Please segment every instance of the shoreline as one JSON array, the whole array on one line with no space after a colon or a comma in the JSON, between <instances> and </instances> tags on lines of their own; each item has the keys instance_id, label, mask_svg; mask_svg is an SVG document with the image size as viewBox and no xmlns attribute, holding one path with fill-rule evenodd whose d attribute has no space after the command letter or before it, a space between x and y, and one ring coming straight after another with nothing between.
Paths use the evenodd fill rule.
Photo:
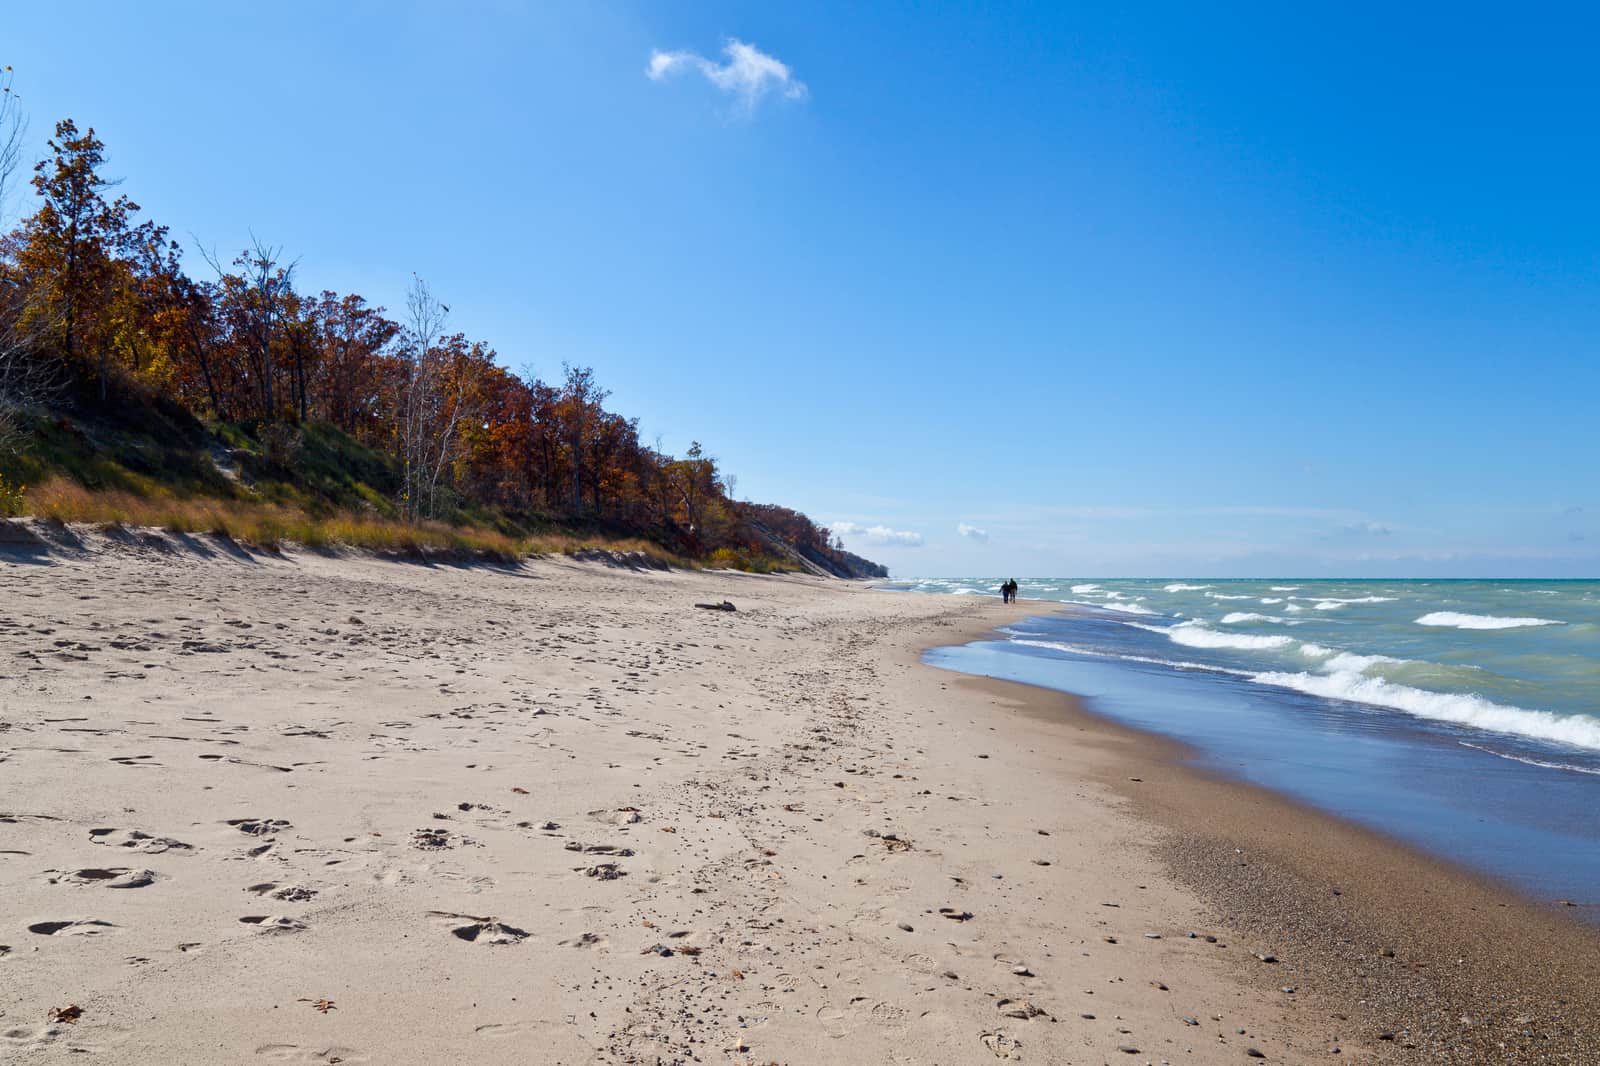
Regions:
<instances>
[{"instance_id":1,"label":"shoreline","mask_svg":"<svg viewBox=\"0 0 1600 1066\"><path fill-rule=\"evenodd\" d=\"M1291 944L1296 971L1313 975L1335 1016L1361 1017L1382 1043L1449 1062L1600 1062L1600 930L1506 882L1282 793L1185 762L1195 749L1181 741L1097 714L1075 693L927 665L961 679L962 688L1014 702L1018 713L1061 724L1097 749L1104 761L1094 778L1163 834L1155 850L1173 880L1198 894L1219 922L1268 946L1260 952L1288 959ZM1240 979L1268 994L1281 990L1282 967L1253 959L1237 968ZM1022 601L1048 611L1054 601Z\"/></svg>"},{"instance_id":2,"label":"shoreline","mask_svg":"<svg viewBox=\"0 0 1600 1066\"><path fill-rule=\"evenodd\" d=\"M0 1051L27 1064L76 1061L83 1052L132 1066L222 1062L727 1064L1063 1062L1286 1062L1412 1062L1425 1055L1383 1035L1300 946L1224 912L1166 851L1177 834L1118 790L1179 780L1154 741L1066 711L1068 696L932 669L923 649L979 637L1040 607L881 594L860 583L711 572L633 571L567 559L538 559L513 568L443 567L312 553L195 559L90 537L84 551L0 567L0 729L6 792L0 865ZM735 612L694 610L726 598Z\"/></svg>"}]
</instances>

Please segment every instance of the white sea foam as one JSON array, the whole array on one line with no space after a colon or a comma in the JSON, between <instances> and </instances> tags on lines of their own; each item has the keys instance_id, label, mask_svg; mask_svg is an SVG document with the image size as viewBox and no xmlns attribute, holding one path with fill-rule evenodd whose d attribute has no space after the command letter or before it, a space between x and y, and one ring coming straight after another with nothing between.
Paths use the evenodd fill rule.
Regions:
<instances>
[{"instance_id":1,"label":"white sea foam","mask_svg":"<svg viewBox=\"0 0 1600 1066\"><path fill-rule=\"evenodd\" d=\"M1214 592L1206 592L1207 597L1219 600L1247 600L1253 598L1249 595L1237 595Z\"/></svg>"},{"instance_id":2,"label":"white sea foam","mask_svg":"<svg viewBox=\"0 0 1600 1066\"><path fill-rule=\"evenodd\" d=\"M1302 612L1305 608L1297 604L1290 603L1286 605L1285 610L1289 612Z\"/></svg>"},{"instance_id":3,"label":"white sea foam","mask_svg":"<svg viewBox=\"0 0 1600 1066\"><path fill-rule=\"evenodd\" d=\"M1298 590L1302 586L1271 586L1271 591L1281 591L1285 592Z\"/></svg>"},{"instance_id":4,"label":"white sea foam","mask_svg":"<svg viewBox=\"0 0 1600 1066\"><path fill-rule=\"evenodd\" d=\"M1180 660L1171 660L1154 657L1114 653L1094 648L1052 641L1018 639L1010 642L1019 645L1045 648L1100 658L1109 658L1121 661L1138 662L1186 670L1209 672L1241 677L1254 676L1248 671Z\"/></svg>"},{"instance_id":5,"label":"white sea foam","mask_svg":"<svg viewBox=\"0 0 1600 1066\"><path fill-rule=\"evenodd\" d=\"M1282 623L1286 621L1279 617L1251 612L1233 612L1224 616L1221 620L1221 624L1240 624L1256 622L1265 622Z\"/></svg>"},{"instance_id":6,"label":"white sea foam","mask_svg":"<svg viewBox=\"0 0 1600 1066\"><path fill-rule=\"evenodd\" d=\"M1175 583L1165 586L1165 592L1197 591L1212 587L1207 585L1194 585L1179 583Z\"/></svg>"},{"instance_id":7,"label":"white sea foam","mask_svg":"<svg viewBox=\"0 0 1600 1066\"><path fill-rule=\"evenodd\" d=\"M1083 594L1100 590L1098 584L1079 584L1071 586L1071 592L1078 594Z\"/></svg>"},{"instance_id":8,"label":"white sea foam","mask_svg":"<svg viewBox=\"0 0 1600 1066\"><path fill-rule=\"evenodd\" d=\"M1392 602L1397 598L1380 596L1350 597L1342 597L1319 596L1302 598L1313 598L1319 601L1319 608L1321 603L1352 604L1359 604Z\"/></svg>"},{"instance_id":9,"label":"white sea foam","mask_svg":"<svg viewBox=\"0 0 1600 1066\"><path fill-rule=\"evenodd\" d=\"M1563 770L1592 775L1600 775L1600 768L1589 767L1568 763L1543 760L1499 751L1466 741L1458 741L1461 745L1501 758L1538 767Z\"/></svg>"},{"instance_id":10,"label":"white sea foam","mask_svg":"<svg viewBox=\"0 0 1600 1066\"><path fill-rule=\"evenodd\" d=\"M1085 603L1082 605L1105 611L1141 615L1153 615L1157 612L1130 601L1131 602L1103 603Z\"/></svg>"},{"instance_id":11,"label":"white sea foam","mask_svg":"<svg viewBox=\"0 0 1600 1066\"><path fill-rule=\"evenodd\" d=\"M1285 601L1281 598L1273 597L1267 597L1265 598L1261 598L1259 602L1264 605L1269 605L1282 603Z\"/></svg>"},{"instance_id":12,"label":"white sea foam","mask_svg":"<svg viewBox=\"0 0 1600 1066\"><path fill-rule=\"evenodd\" d=\"M1364 675L1359 670L1340 670L1329 673L1262 672L1253 676L1255 682L1287 688L1319 697L1392 709L1417 717L1480 729L1600 750L1600 720L1586 715L1564 715L1494 703L1477 695L1433 692Z\"/></svg>"},{"instance_id":13,"label":"white sea foam","mask_svg":"<svg viewBox=\"0 0 1600 1066\"><path fill-rule=\"evenodd\" d=\"M1535 617L1504 617L1443 611L1430 613L1415 620L1418 625L1476 630L1493 630L1566 624L1560 621Z\"/></svg>"},{"instance_id":14,"label":"white sea foam","mask_svg":"<svg viewBox=\"0 0 1600 1066\"><path fill-rule=\"evenodd\" d=\"M1130 622L1124 624L1165 636L1172 642L1190 647L1250 650L1258 650L1282 647L1291 641L1291 637L1280 635L1249 635L1219 632L1207 628L1194 621L1190 621L1171 626L1153 626Z\"/></svg>"}]
</instances>

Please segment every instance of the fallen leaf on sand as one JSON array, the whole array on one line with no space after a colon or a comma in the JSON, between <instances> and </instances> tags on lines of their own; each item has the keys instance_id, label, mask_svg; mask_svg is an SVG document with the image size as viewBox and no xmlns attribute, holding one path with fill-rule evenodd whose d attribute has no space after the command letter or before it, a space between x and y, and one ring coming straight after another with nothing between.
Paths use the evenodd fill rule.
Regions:
<instances>
[{"instance_id":1,"label":"fallen leaf on sand","mask_svg":"<svg viewBox=\"0 0 1600 1066\"><path fill-rule=\"evenodd\" d=\"M325 1014L332 1010L337 1009L336 1005L333 1000L325 999L320 999L314 1000L302 997L299 1002L310 1003L314 1009L321 1013Z\"/></svg>"},{"instance_id":2,"label":"fallen leaf on sand","mask_svg":"<svg viewBox=\"0 0 1600 1066\"><path fill-rule=\"evenodd\" d=\"M54 1022L61 1022L74 1025L82 1015L82 1008L75 1004L70 1004L66 1007L52 1008L48 1011L47 1020Z\"/></svg>"},{"instance_id":3,"label":"fallen leaf on sand","mask_svg":"<svg viewBox=\"0 0 1600 1066\"><path fill-rule=\"evenodd\" d=\"M528 795L529 791L523 788L514 786L511 790L513 793L521 795Z\"/></svg>"}]
</instances>

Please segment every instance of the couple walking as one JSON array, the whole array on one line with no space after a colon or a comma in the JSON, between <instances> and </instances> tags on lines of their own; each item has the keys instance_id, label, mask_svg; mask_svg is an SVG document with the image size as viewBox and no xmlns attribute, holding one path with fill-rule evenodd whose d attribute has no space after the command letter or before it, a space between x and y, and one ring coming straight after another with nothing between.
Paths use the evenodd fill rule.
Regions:
<instances>
[{"instance_id":1,"label":"couple walking","mask_svg":"<svg viewBox=\"0 0 1600 1066\"><path fill-rule=\"evenodd\" d=\"M1018 590L1018 584L1015 579L1010 579L1000 586L1003 602L1008 603L1013 602L1016 598Z\"/></svg>"}]
</instances>

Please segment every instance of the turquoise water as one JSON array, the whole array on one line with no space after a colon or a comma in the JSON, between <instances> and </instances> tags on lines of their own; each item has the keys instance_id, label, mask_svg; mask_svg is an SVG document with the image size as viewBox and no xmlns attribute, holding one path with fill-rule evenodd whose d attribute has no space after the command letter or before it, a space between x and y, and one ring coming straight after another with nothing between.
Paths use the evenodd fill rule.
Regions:
<instances>
[{"instance_id":1,"label":"turquoise water","mask_svg":"<svg viewBox=\"0 0 1600 1066\"><path fill-rule=\"evenodd\" d=\"M936 665L1077 692L1102 714L1187 741L1199 751L1197 761L1295 796L1548 895L1591 900L1600 881L1600 581L1426 581L1021 579L1021 596L1061 604L1000 632L1003 638L929 654ZM894 588L957 595L997 595L998 579L937 579L894 582Z\"/></svg>"}]
</instances>

